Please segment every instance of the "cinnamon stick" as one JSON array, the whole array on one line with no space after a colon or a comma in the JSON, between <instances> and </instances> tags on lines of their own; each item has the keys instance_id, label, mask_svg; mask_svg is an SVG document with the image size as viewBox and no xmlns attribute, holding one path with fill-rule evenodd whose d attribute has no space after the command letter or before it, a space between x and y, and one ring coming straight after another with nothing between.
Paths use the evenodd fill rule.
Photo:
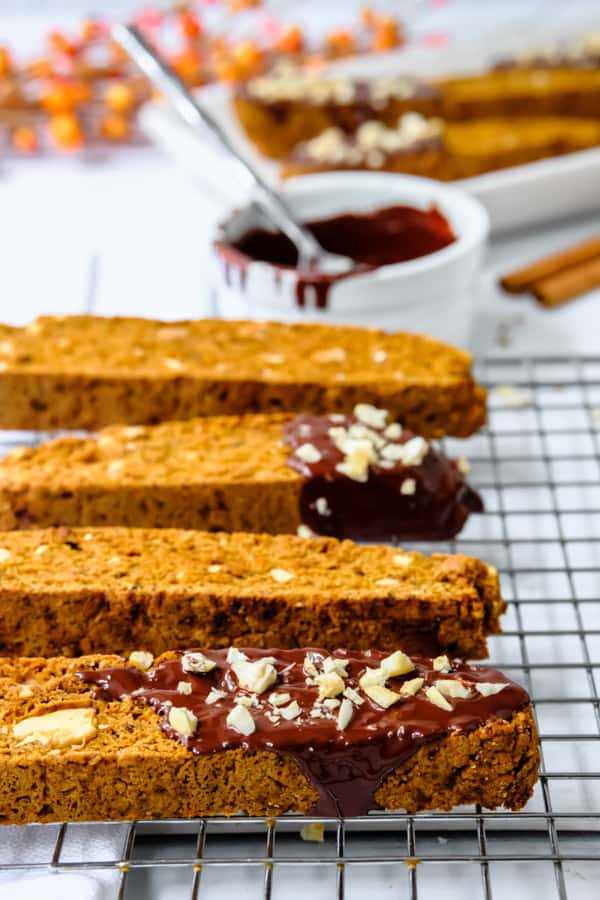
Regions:
<instances>
[{"instance_id":1,"label":"cinnamon stick","mask_svg":"<svg viewBox=\"0 0 600 900\"><path fill-rule=\"evenodd\" d=\"M550 255L501 278L500 283L503 289L510 293L521 293L530 289L539 282L548 279L557 274L572 267L600 257L600 237L596 237L559 253Z\"/></svg>"},{"instance_id":2,"label":"cinnamon stick","mask_svg":"<svg viewBox=\"0 0 600 900\"><path fill-rule=\"evenodd\" d=\"M600 255L598 258L587 261L536 281L531 287L531 292L542 305L548 307L556 307L600 285Z\"/></svg>"}]
</instances>

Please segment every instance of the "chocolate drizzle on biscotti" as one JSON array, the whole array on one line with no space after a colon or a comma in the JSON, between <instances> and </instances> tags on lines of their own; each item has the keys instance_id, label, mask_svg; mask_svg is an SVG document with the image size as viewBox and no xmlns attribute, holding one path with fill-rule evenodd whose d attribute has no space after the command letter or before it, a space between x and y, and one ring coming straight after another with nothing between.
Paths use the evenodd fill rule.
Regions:
<instances>
[{"instance_id":1,"label":"chocolate drizzle on biscotti","mask_svg":"<svg viewBox=\"0 0 600 900\"><path fill-rule=\"evenodd\" d=\"M207 754L241 748L248 751L269 750L292 757L314 786L319 797L312 811L316 815L361 815L376 807L375 793L388 775L425 744L455 732L466 733L494 719L507 719L530 703L526 691L495 670L466 664L459 660L410 658L399 650L389 656L377 651L355 652L338 649L330 654L320 649L275 650L235 649L225 650L191 650L164 658L152 669L149 654L132 654L131 665L81 671L77 674L86 682L96 685L99 698L116 701L128 697L150 705L159 716L164 732L194 753Z\"/></svg>"},{"instance_id":2,"label":"chocolate drizzle on biscotti","mask_svg":"<svg viewBox=\"0 0 600 900\"><path fill-rule=\"evenodd\" d=\"M284 440L293 449L287 464L306 478L300 501L300 514L305 527L318 534L348 539L390 541L451 539L460 531L470 513L483 511L482 499L466 482L463 475L464 461L451 460L426 441L396 423L388 423L388 412L366 404L357 404L353 415L299 415L284 427Z\"/></svg>"}]
</instances>

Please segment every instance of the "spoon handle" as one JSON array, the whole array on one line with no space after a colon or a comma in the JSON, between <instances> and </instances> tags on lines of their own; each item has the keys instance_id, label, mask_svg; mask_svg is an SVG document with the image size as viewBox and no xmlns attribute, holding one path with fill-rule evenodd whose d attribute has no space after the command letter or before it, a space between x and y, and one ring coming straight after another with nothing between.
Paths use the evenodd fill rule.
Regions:
<instances>
[{"instance_id":1,"label":"spoon handle","mask_svg":"<svg viewBox=\"0 0 600 900\"><path fill-rule=\"evenodd\" d=\"M271 189L250 163L241 156L220 124L195 99L176 73L160 59L136 26L124 24L115 24L112 29L112 36L146 75L152 84L166 96L181 117L193 128L208 129L230 157L238 178L246 188L252 188L253 197L270 219L296 246L301 264L310 266L322 253L322 249L309 230L296 221L286 204L279 194Z\"/></svg>"}]
</instances>

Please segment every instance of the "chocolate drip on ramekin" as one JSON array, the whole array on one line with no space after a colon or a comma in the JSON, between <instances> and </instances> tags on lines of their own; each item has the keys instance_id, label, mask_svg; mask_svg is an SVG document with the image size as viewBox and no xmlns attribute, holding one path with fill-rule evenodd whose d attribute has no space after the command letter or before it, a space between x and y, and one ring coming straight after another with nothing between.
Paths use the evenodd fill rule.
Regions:
<instances>
[{"instance_id":1,"label":"chocolate drip on ramekin","mask_svg":"<svg viewBox=\"0 0 600 900\"><path fill-rule=\"evenodd\" d=\"M370 464L367 481L358 481L344 474L337 468L344 460L344 454L331 436L331 429L365 427L356 416L301 414L288 423L284 430L284 441L293 449L287 464L306 478L301 492L300 513L302 523L316 534L362 541L448 540L454 537L462 528L470 512L483 512L483 503L480 496L465 481L458 462L449 458L429 444L420 464L408 465L399 459L391 465L389 460ZM381 437L385 444L406 444L416 437L413 433L403 428L397 436L391 436L388 428L371 425L367 428ZM321 457L313 463L298 456L298 449L307 444L312 445ZM406 482L415 489L413 493L401 493Z\"/></svg>"},{"instance_id":2,"label":"chocolate drip on ramekin","mask_svg":"<svg viewBox=\"0 0 600 900\"><path fill-rule=\"evenodd\" d=\"M337 649L330 654L321 649L273 650L242 649L249 662L273 656L278 681L258 695L240 687L226 650L185 651L147 671L128 665L78 672L83 681L96 685L97 697L111 701L130 697L155 709L165 733L199 755L241 748L248 751L269 750L293 757L320 796L311 813L326 816L352 816L365 814L377 805L373 796L387 776L427 742L443 738L451 732L468 732L487 722L499 719L507 720L530 703L526 691L495 670L450 659L448 668L439 670L431 659L412 657L413 671L387 680L387 688L398 692L407 680L424 678L422 689L383 710L359 687L359 680L367 668L377 668L387 654L377 651L356 652ZM343 730L338 729L337 708L318 717L311 716L319 690L305 670L307 656L317 671L322 671L325 658L348 661L345 688L358 694L362 703L352 702L352 718ZM468 699L450 699L451 710L442 709L427 697L425 690L441 679L459 681L470 690ZM256 704L248 708L255 724L254 732L246 736L227 725L227 719L238 699L246 697ZM197 726L192 736L182 737L168 722L172 707L184 707L197 718ZM285 693L299 705L301 714L287 721L282 715L274 722L272 695ZM183 658L191 653L200 653L216 664L210 672L194 673L184 670ZM484 696L476 691L477 683L506 685L499 692ZM208 694L220 690L225 695L212 705L205 702ZM178 692L180 681L191 684L191 693Z\"/></svg>"}]
</instances>

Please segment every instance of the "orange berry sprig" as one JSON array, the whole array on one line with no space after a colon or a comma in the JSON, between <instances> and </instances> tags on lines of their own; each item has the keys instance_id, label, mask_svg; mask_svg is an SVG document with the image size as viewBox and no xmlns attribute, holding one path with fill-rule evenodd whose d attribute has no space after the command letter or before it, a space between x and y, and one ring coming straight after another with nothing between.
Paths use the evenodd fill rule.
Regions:
<instances>
[{"instance_id":1,"label":"orange berry sprig","mask_svg":"<svg viewBox=\"0 0 600 900\"><path fill-rule=\"evenodd\" d=\"M84 138L80 122L77 116L71 112L63 112L51 116L48 123L48 133L53 143L59 148L64 151L75 151L80 149L84 143Z\"/></svg>"}]
</instances>

